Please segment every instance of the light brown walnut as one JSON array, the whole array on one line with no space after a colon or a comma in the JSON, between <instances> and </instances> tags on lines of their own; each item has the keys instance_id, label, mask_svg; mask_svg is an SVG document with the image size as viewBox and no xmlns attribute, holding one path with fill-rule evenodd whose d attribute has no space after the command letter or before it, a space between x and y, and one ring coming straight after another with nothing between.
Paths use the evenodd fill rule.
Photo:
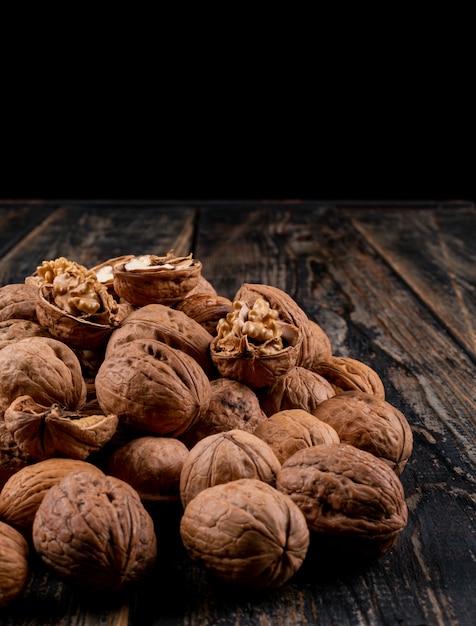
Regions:
<instances>
[{"instance_id":1,"label":"light brown walnut","mask_svg":"<svg viewBox=\"0 0 476 626\"><path fill-rule=\"evenodd\" d=\"M368 365L358 360L347 357L342 357L332 356L327 359L320 361L313 366L312 370L318 373L328 380L338 394L344 391L360 391L372 394L378 398L384 400L385 398L385 391L383 383L379 375Z\"/></svg>"},{"instance_id":2,"label":"light brown walnut","mask_svg":"<svg viewBox=\"0 0 476 626\"><path fill-rule=\"evenodd\" d=\"M30 464L15 473L6 481L0 494L0 519L13 527L24 535L27 539L31 539L33 521L38 507L51 486L57 483L70 472L86 469L102 474L100 469L88 462L69 458L53 458Z\"/></svg>"},{"instance_id":3,"label":"light brown walnut","mask_svg":"<svg viewBox=\"0 0 476 626\"><path fill-rule=\"evenodd\" d=\"M218 579L234 586L255 590L278 588L290 579L300 568L306 556L309 545L309 532L304 515L291 499L268 484L253 478L245 478L204 489L191 501L185 510L180 525L181 538L191 559L202 565Z\"/></svg>"},{"instance_id":4,"label":"light brown walnut","mask_svg":"<svg viewBox=\"0 0 476 626\"><path fill-rule=\"evenodd\" d=\"M0 287L0 322L10 319L24 319L37 322L36 305L36 300L38 288L36 285L23 283L11 283Z\"/></svg>"},{"instance_id":5,"label":"light brown walnut","mask_svg":"<svg viewBox=\"0 0 476 626\"><path fill-rule=\"evenodd\" d=\"M201 440L191 449L182 469L180 480L180 490L181 500L184 507L202 490L211 486L235 480L241 478L255 478L274 486L277 474L280 468L280 463L267 443L251 433L237 429L209 436Z\"/></svg>"},{"instance_id":6,"label":"light brown walnut","mask_svg":"<svg viewBox=\"0 0 476 626\"><path fill-rule=\"evenodd\" d=\"M276 487L291 498L304 514L311 531L334 552L334 559L344 554L365 558L375 558L383 555L394 546L400 533L406 527L408 515L402 484L396 475L386 463L367 452L345 443L324 444L302 449L290 457L284 462L278 475Z\"/></svg>"},{"instance_id":7,"label":"light brown walnut","mask_svg":"<svg viewBox=\"0 0 476 626\"><path fill-rule=\"evenodd\" d=\"M410 425L402 412L388 402L368 393L353 391L337 394L337 395L318 406L312 411L314 415L334 428L342 441L369 452L385 461L397 475L401 474L411 454L413 446L413 436Z\"/></svg>"},{"instance_id":8,"label":"light brown walnut","mask_svg":"<svg viewBox=\"0 0 476 626\"><path fill-rule=\"evenodd\" d=\"M34 548L44 564L54 572L57 577L82 590L96 595L105 592L116 592L142 581L155 565L157 554L157 541L152 518L144 507L136 491L128 484L114 477L102 475L96 471L82 470L69 473L48 490L38 508L33 522L32 537Z\"/></svg>"},{"instance_id":9,"label":"light brown walnut","mask_svg":"<svg viewBox=\"0 0 476 626\"><path fill-rule=\"evenodd\" d=\"M180 477L182 468L189 454L188 448L180 441L171 437L142 436L134 439L117 448L112 454L107 464L106 472L130 484L138 493L142 501L146 505L159 502L174 502L180 500Z\"/></svg>"},{"instance_id":10,"label":"light brown walnut","mask_svg":"<svg viewBox=\"0 0 476 626\"><path fill-rule=\"evenodd\" d=\"M303 448L321 444L339 443L339 436L333 427L320 420L307 411L300 409L289 409L275 413L259 424L254 431L255 435L264 440L271 448L281 464L293 454Z\"/></svg>"},{"instance_id":11,"label":"light brown walnut","mask_svg":"<svg viewBox=\"0 0 476 626\"><path fill-rule=\"evenodd\" d=\"M21 596L25 588L28 581L30 571L29 558L29 547L27 542L19 532L5 522L0 521L0 609L5 607Z\"/></svg>"},{"instance_id":12,"label":"light brown walnut","mask_svg":"<svg viewBox=\"0 0 476 626\"><path fill-rule=\"evenodd\" d=\"M30 337L51 337L47 330L41 327L40 323L30 320L12 318L0 322L0 349L18 340Z\"/></svg>"},{"instance_id":13,"label":"light brown walnut","mask_svg":"<svg viewBox=\"0 0 476 626\"><path fill-rule=\"evenodd\" d=\"M181 311L201 325L214 337L217 333L217 325L220 319L224 318L230 311L232 307L232 301L225 297L215 294L196 292L198 293L188 295L173 307Z\"/></svg>"}]
</instances>

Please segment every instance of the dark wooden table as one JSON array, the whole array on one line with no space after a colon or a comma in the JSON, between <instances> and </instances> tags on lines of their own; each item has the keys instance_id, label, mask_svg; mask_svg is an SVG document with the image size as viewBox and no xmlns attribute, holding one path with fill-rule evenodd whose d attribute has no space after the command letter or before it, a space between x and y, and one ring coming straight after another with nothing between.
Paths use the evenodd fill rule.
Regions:
<instances>
[{"instance_id":1,"label":"dark wooden table","mask_svg":"<svg viewBox=\"0 0 476 626\"><path fill-rule=\"evenodd\" d=\"M0 203L0 285L22 281L42 260L65 256L88 266L122 254L190 252L203 263L203 273L220 294L232 297L243 282L269 283L286 291L329 334L335 355L357 358L377 370L384 383L388 400L405 414L415 434L413 454L401 477L409 509L409 521L395 548L380 559L355 571L327 571L318 559L279 590L255 597L244 597L215 588L204 573L189 562L170 528L155 575L137 590L111 603L92 602L80 597L37 565L22 599L0 612L1 625L137 625L238 626L247 624L281 626L315 625L474 626L476 622L476 208L470 201L403 203L396 205L296 201L270 202L90 202L4 201Z\"/></svg>"}]
</instances>

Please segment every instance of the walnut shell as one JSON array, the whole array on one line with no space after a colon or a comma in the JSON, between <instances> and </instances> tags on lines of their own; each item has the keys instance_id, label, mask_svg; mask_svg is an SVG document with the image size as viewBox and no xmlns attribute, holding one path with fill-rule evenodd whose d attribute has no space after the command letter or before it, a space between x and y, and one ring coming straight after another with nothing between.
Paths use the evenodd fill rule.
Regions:
<instances>
[{"instance_id":1,"label":"walnut shell","mask_svg":"<svg viewBox=\"0 0 476 626\"><path fill-rule=\"evenodd\" d=\"M316 321L310 320L306 313L288 293L274 286L262 284L243 283L234 296L234 300L245 300L251 305L259 296L266 299L272 307L278 310L282 320L298 327L303 334L299 358L296 365L309 368L318 360L323 360L332 354L330 339Z\"/></svg>"},{"instance_id":2,"label":"walnut shell","mask_svg":"<svg viewBox=\"0 0 476 626\"><path fill-rule=\"evenodd\" d=\"M25 319L37 322L36 307L36 297L38 289L36 285L24 283L12 283L0 287L0 321L4 321L10 319Z\"/></svg>"},{"instance_id":3,"label":"walnut shell","mask_svg":"<svg viewBox=\"0 0 476 626\"><path fill-rule=\"evenodd\" d=\"M413 445L413 436L410 425L402 412L386 401L379 398L372 394L355 391L348 391L337 395L324 402L312 411L315 416L335 429L343 443L347 443L370 453L386 462L397 475L401 474L411 454Z\"/></svg>"},{"instance_id":4,"label":"walnut shell","mask_svg":"<svg viewBox=\"0 0 476 626\"><path fill-rule=\"evenodd\" d=\"M117 591L143 580L155 564L157 553L157 542L152 519L142 504L136 491L128 484L114 477L102 475L93 470L82 470L69 473L49 489L38 507L33 523L32 534L33 545L40 558L60 578L82 590L97 594L102 592Z\"/></svg>"},{"instance_id":5,"label":"walnut shell","mask_svg":"<svg viewBox=\"0 0 476 626\"><path fill-rule=\"evenodd\" d=\"M255 478L274 486L277 474L280 468L280 463L267 443L251 433L238 429L234 429L227 432L211 435L200 441L191 449L182 469L180 480L180 490L181 500L184 507L202 490L211 486L235 480L241 478Z\"/></svg>"},{"instance_id":6,"label":"walnut shell","mask_svg":"<svg viewBox=\"0 0 476 626\"><path fill-rule=\"evenodd\" d=\"M240 429L252 433L258 425L267 419L266 415L261 408L256 393L249 387L235 380L221 377L210 381L211 396L207 411L203 413L181 437L181 438L189 448L193 447L197 442L209 435L234 429Z\"/></svg>"},{"instance_id":7,"label":"walnut shell","mask_svg":"<svg viewBox=\"0 0 476 626\"><path fill-rule=\"evenodd\" d=\"M115 265L127 263L129 261L134 258L134 255L130 254L111 258L98 264L90 268L96 275L97 280L104 285L105 285L111 295L115 296L117 295L114 290L114 276L113 269Z\"/></svg>"},{"instance_id":8,"label":"walnut shell","mask_svg":"<svg viewBox=\"0 0 476 626\"><path fill-rule=\"evenodd\" d=\"M220 319L226 317L232 306L232 301L225 297L215 294L202 293L198 292L190 295L174 305L174 308L181 311L205 328L212 337L216 336L217 332L217 325Z\"/></svg>"},{"instance_id":9,"label":"walnut shell","mask_svg":"<svg viewBox=\"0 0 476 626\"><path fill-rule=\"evenodd\" d=\"M360 391L372 394L378 398L384 400L385 398L385 391L383 383L378 374L368 365L358 360L347 357L340 357L332 356L324 361L320 361L312 366L312 371L318 373L328 380L335 390L336 394L345 391Z\"/></svg>"},{"instance_id":10,"label":"walnut shell","mask_svg":"<svg viewBox=\"0 0 476 626\"><path fill-rule=\"evenodd\" d=\"M204 371L191 356L162 342L153 340L134 340L117 347L111 357L105 359L98 370L95 381L97 398L103 412L116 414L120 420L143 434L153 434L163 436L179 436L207 409L210 399L210 383Z\"/></svg>"},{"instance_id":11,"label":"walnut shell","mask_svg":"<svg viewBox=\"0 0 476 626\"><path fill-rule=\"evenodd\" d=\"M135 259L139 260L143 257L136 257L125 263L116 264L113 268L114 276L113 286L117 295L138 308L152 303L160 303L166 305L172 305L180 300L198 284L202 269L201 261L192 258L192 254L187 257L175 257L171 251L166 257L160 257L153 255L143 255L148 258L149 266L132 268Z\"/></svg>"},{"instance_id":12,"label":"walnut shell","mask_svg":"<svg viewBox=\"0 0 476 626\"><path fill-rule=\"evenodd\" d=\"M300 366L295 366L288 371L285 375L281 377L271 386L259 393L260 403L266 415L270 416L277 412L289 409L301 409L306 411L312 413L317 406L325 400L335 395L335 391L327 380L318 374Z\"/></svg>"},{"instance_id":13,"label":"walnut shell","mask_svg":"<svg viewBox=\"0 0 476 626\"><path fill-rule=\"evenodd\" d=\"M29 548L27 543L23 536L16 530L6 523L0 521L0 609L6 606L21 596L27 584L30 570L28 558L29 558Z\"/></svg>"},{"instance_id":14,"label":"walnut shell","mask_svg":"<svg viewBox=\"0 0 476 626\"><path fill-rule=\"evenodd\" d=\"M216 376L216 371L209 354L209 349L212 337L201 325L182 312L161 304L149 304L130 313L121 323L120 327L114 330L107 344L105 355L107 359L117 347L129 341L137 339L152 339L164 342L171 347L181 350L193 357L210 377Z\"/></svg>"},{"instance_id":15,"label":"walnut shell","mask_svg":"<svg viewBox=\"0 0 476 626\"><path fill-rule=\"evenodd\" d=\"M304 516L292 500L268 484L256 479L246 478L210 487L200 492L186 507L180 525L180 533L185 547L190 557L202 565L218 579L235 586L254 589L278 588L291 578L303 563L309 546L309 533Z\"/></svg>"},{"instance_id":16,"label":"walnut shell","mask_svg":"<svg viewBox=\"0 0 476 626\"><path fill-rule=\"evenodd\" d=\"M367 558L375 558L383 555L395 545L399 534L407 524L408 513L402 483L386 463L367 452L345 443L324 444L302 449L287 459L283 464L277 478L277 489L290 496L305 515L310 530L320 536L335 552L335 556L346 553Z\"/></svg>"},{"instance_id":17,"label":"walnut shell","mask_svg":"<svg viewBox=\"0 0 476 626\"><path fill-rule=\"evenodd\" d=\"M0 322L0 349L8 345L13 342L29 337L51 337L51 336L46 329L42 328L40 324L31 320L11 318Z\"/></svg>"},{"instance_id":18,"label":"walnut shell","mask_svg":"<svg viewBox=\"0 0 476 626\"><path fill-rule=\"evenodd\" d=\"M188 456L189 451L185 444L175 438L167 437L143 436L134 439L126 443L114 451L107 464L107 473L116 477L130 484L138 493L144 504L178 501L180 497L180 476L183 465Z\"/></svg>"},{"instance_id":19,"label":"walnut shell","mask_svg":"<svg viewBox=\"0 0 476 626\"><path fill-rule=\"evenodd\" d=\"M73 350L59 340L43 337L32 337L20 340L0 350L0 411L4 411L18 396L29 395L37 402L46 406L56 403L70 410L75 410L83 406L86 399L86 384L83 378L80 363Z\"/></svg>"},{"instance_id":20,"label":"walnut shell","mask_svg":"<svg viewBox=\"0 0 476 626\"><path fill-rule=\"evenodd\" d=\"M2 415L0 418L0 490L8 479L18 471L32 462L32 460L20 450L12 435L6 426Z\"/></svg>"},{"instance_id":21,"label":"walnut shell","mask_svg":"<svg viewBox=\"0 0 476 626\"><path fill-rule=\"evenodd\" d=\"M79 411L67 411L57 404L46 407L35 402L31 396L23 395L15 399L5 411L4 419L7 427L12 434L21 451L32 459L39 461L54 457L61 456L77 459L84 459L92 453L97 451L109 441L114 434L118 424L118 417L113 414L104 415L83 413Z\"/></svg>"},{"instance_id":22,"label":"walnut shell","mask_svg":"<svg viewBox=\"0 0 476 626\"><path fill-rule=\"evenodd\" d=\"M0 494L0 519L13 527L24 535L27 539L31 538L32 527L37 508L50 488L70 472L86 469L102 474L101 470L95 466L85 461L67 458L52 458L23 467L6 481Z\"/></svg>"},{"instance_id":23,"label":"walnut shell","mask_svg":"<svg viewBox=\"0 0 476 626\"><path fill-rule=\"evenodd\" d=\"M275 413L259 424L253 433L265 441L271 448L281 464L294 453L303 448L321 444L339 443L339 436L333 427L320 420L307 411L300 409L289 409Z\"/></svg>"}]
</instances>

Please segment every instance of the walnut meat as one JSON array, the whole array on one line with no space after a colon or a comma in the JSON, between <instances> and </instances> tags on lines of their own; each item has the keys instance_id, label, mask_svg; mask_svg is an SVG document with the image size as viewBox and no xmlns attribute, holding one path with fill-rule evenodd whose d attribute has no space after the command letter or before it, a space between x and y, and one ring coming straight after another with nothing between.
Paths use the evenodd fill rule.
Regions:
<instances>
[{"instance_id":1,"label":"walnut meat","mask_svg":"<svg viewBox=\"0 0 476 626\"><path fill-rule=\"evenodd\" d=\"M192 357L185 353L156 340L133 340L118 347L110 357L105 359L99 369L95 379L97 399L104 414L112 413L118 416L120 421L143 434L152 434L162 436L179 436L207 409L210 399L210 383L204 371Z\"/></svg>"},{"instance_id":2,"label":"walnut meat","mask_svg":"<svg viewBox=\"0 0 476 626\"><path fill-rule=\"evenodd\" d=\"M289 409L276 413L260 423L254 431L255 435L267 442L280 462L282 463L293 454L302 448L322 444L339 443L339 436L333 427L315 417L310 413L301 409Z\"/></svg>"},{"instance_id":3,"label":"walnut meat","mask_svg":"<svg viewBox=\"0 0 476 626\"><path fill-rule=\"evenodd\" d=\"M86 399L86 386L79 361L73 350L58 340L44 337L33 337L20 340L0 350L0 411L4 411L19 395L29 395L37 402L46 406L56 403L70 410L75 410L83 405Z\"/></svg>"},{"instance_id":4,"label":"walnut meat","mask_svg":"<svg viewBox=\"0 0 476 626\"><path fill-rule=\"evenodd\" d=\"M305 515L310 530L335 551L334 557L343 554L367 558L380 557L394 546L400 533L406 525L408 513L402 485L399 479L386 463L367 452L345 443L332 444L324 444L302 449L290 457L283 463L277 479L276 488L291 497Z\"/></svg>"},{"instance_id":5,"label":"walnut meat","mask_svg":"<svg viewBox=\"0 0 476 626\"><path fill-rule=\"evenodd\" d=\"M280 466L279 462L268 444L251 433L237 429L228 432L211 435L200 441L191 449L182 469L180 480L180 492L182 503L184 507L202 490L211 486L243 478L255 478L274 486Z\"/></svg>"},{"instance_id":6,"label":"walnut meat","mask_svg":"<svg viewBox=\"0 0 476 626\"><path fill-rule=\"evenodd\" d=\"M108 415L83 413L79 411L67 411L57 404L46 407L35 402L31 396L23 395L15 399L5 411L4 419L7 427L12 434L21 451L34 460L40 461L53 457L61 456L77 459L83 459L102 448L111 438L114 434L118 425L118 417L112 413Z\"/></svg>"},{"instance_id":7,"label":"walnut meat","mask_svg":"<svg viewBox=\"0 0 476 626\"><path fill-rule=\"evenodd\" d=\"M136 491L128 484L114 477L102 475L95 471L83 470L67 474L61 481L50 488L39 505L33 522L32 537L34 547L43 562L60 578L84 591L96 594L110 591L115 592L143 580L155 564L157 553L157 542L152 519L142 504Z\"/></svg>"},{"instance_id":8,"label":"walnut meat","mask_svg":"<svg viewBox=\"0 0 476 626\"><path fill-rule=\"evenodd\" d=\"M102 474L100 469L88 462L69 458L53 458L25 466L15 473L6 481L0 494L0 519L13 527L20 532L27 538L31 538L32 527L35 514L39 505L50 488L71 472L86 469Z\"/></svg>"},{"instance_id":9,"label":"walnut meat","mask_svg":"<svg viewBox=\"0 0 476 626\"><path fill-rule=\"evenodd\" d=\"M116 477L130 484L138 493L144 504L178 501L180 497L180 477L183 465L188 457L189 451L185 444L173 437L165 437L143 436L134 439L117 448L112 454L107 464L107 473Z\"/></svg>"},{"instance_id":10,"label":"walnut meat","mask_svg":"<svg viewBox=\"0 0 476 626\"><path fill-rule=\"evenodd\" d=\"M304 515L291 499L264 482L250 478L246 478L214 486L199 493L186 507L180 525L181 538L191 559L199 563L220 580L235 586L254 589L278 588L291 578L303 563L309 546L309 532Z\"/></svg>"},{"instance_id":11,"label":"walnut meat","mask_svg":"<svg viewBox=\"0 0 476 626\"><path fill-rule=\"evenodd\" d=\"M342 442L347 443L371 453L384 461L394 470L397 475L401 474L411 454L413 445L413 436L410 425L402 412L388 402L368 393L353 391L348 391L337 395L327 400L312 411L314 415L334 428L338 434Z\"/></svg>"},{"instance_id":12,"label":"walnut meat","mask_svg":"<svg viewBox=\"0 0 476 626\"><path fill-rule=\"evenodd\" d=\"M266 415L261 408L256 393L248 386L235 380L220 377L210 381L211 396L208 409L184 434L181 438L189 448L193 447L197 442L209 435L234 429L241 429L252 433L258 425L267 419Z\"/></svg>"},{"instance_id":13,"label":"walnut meat","mask_svg":"<svg viewBox=\"0 0 476 626\"><path fill-rule=\"evenodd\" d=\"M28 580L30 568L29 567L29 548L27 542L20 533L5 522L0 521L0 609L6 606L21 596Z\"/></svg>"}]
</instances>

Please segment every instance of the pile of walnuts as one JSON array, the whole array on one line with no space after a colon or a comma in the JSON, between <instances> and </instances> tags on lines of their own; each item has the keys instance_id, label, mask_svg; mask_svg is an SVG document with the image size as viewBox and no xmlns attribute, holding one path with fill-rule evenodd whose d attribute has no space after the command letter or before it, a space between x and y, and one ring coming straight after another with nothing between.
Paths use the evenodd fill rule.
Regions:
<instances>
[{"instance_id":1,"label":"pile of walnuts","mask_svg":"<svg viewBox=\"0 0 476 626\"><path fill-rule=\"evenodd\" d=\"M276 588L288 581L310 555L310 545L332 545L337 554L366 558L380 557L393 547L407 522L407 509L400 476L412 451L412 432L404 415L385 400L385 389L376 371L356 359L333 356L329 338L286 292L266 284L242 284L232 300L218 294L202 273L202 264L191 256L178 257L171 250L165 257L124 255L89 269L64 257L42 263L23 283L0 287L0 608L20 597L27 583L32 551L57 577L79 589L94 592L121 590L150 576L160 556L154 516L154 503L176 503L182 508L178 532L189 556L213 576L236 586L255 589Z\"/></svg>"}]
</instances>

